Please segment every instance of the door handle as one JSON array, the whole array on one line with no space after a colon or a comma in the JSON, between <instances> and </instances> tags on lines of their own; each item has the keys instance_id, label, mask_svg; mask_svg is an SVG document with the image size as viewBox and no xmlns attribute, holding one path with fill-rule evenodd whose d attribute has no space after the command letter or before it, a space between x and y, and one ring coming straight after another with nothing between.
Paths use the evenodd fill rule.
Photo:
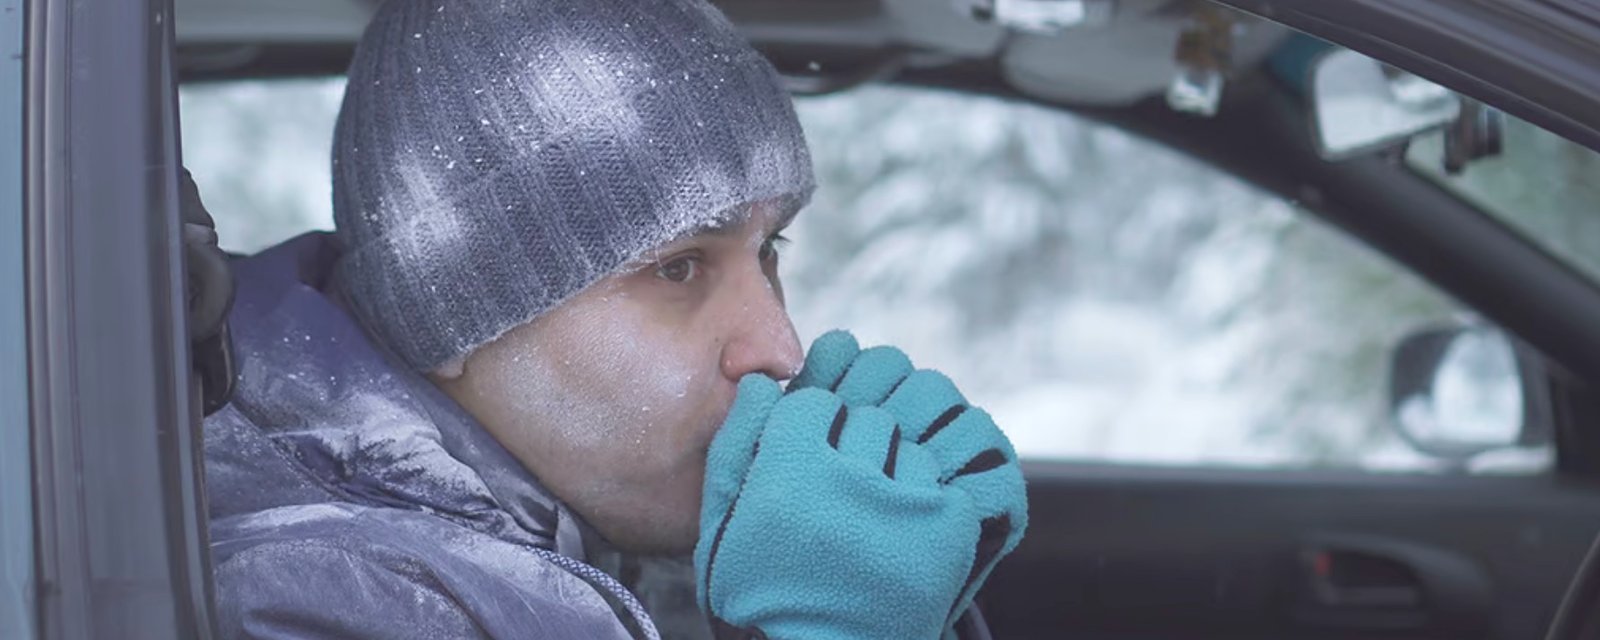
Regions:
<instances>
[{"instance_id":1,"label":"door handle","mask_svg":"<svg viewBox=\"0 0 1600 640\"><path fill-rule=\"evenodd\" d=\"M1340 547L1309 550L1306 554L1308 594L1315 604L1332 608L1422 609L1424 603L1420 581L1411 569L1400 562L1362 550Z\"/></svg>"},{"instance_id":2,"label":"door handle","mask_svg":"<svg viewBox=\"0 0 1600 640\"><path fill-rule=\"evenodd\" d=\"M1451 632L1453 638L1481 635L1488 624L1493 598L1492 582L1479 563L1459 553L1403 540L1360 534L1323 534L1307 540L1298 557L1299 589L1290 614L1297 623L1307 626L1356 630L1399 630Z\"/></svg>"}]
</instances>

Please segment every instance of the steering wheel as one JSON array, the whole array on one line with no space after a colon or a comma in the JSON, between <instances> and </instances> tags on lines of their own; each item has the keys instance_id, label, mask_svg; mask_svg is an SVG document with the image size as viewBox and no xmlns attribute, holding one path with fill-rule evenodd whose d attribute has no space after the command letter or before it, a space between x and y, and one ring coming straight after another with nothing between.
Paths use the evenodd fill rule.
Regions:
<instances>
[{"instance_id":1,"label":"steering wheel","mask_svg":"<svg viewBox=\"0 0 1600 640\"><path fill-rule=\"evenodd\" d=\"M1546 640L1600 640L1600 616L1595 615L1600 609L1600 537L1597 537L1577 572L1550 627Z\"/></svg>"},{"instance_id":2,"label":"steering wheel","mask_svg":"<svg viewBox=\"0 0 1600 640\"><path fill-rule=\"evenodd\" d=\"M954 629L959 640L994 640L990 633L985 619L977 603L973 602L968 609L956 622Z\"/></svg>"}]
</instances>

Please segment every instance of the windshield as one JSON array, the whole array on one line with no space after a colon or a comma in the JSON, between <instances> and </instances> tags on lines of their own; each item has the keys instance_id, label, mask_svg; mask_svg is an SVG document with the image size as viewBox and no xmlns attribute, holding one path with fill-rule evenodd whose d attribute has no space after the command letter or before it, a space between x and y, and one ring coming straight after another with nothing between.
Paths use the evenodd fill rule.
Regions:
<instances>
[{"instance_id":1,"label":"windshield","mask_svg":"<svg viewBox=\"0 0 1600 640\"><path fill-rule=\"evenodd\" d=\"M1593 278L1600 278L1600 189L1600 154L1522 120L1506 117L1503 154L1471 162L1460 175L1449 175L1443 167L1444 135L1440 131L1415 139L1408 150L1406 158L1410 167L1474 203Z\"/></svg>"}]
</instances>

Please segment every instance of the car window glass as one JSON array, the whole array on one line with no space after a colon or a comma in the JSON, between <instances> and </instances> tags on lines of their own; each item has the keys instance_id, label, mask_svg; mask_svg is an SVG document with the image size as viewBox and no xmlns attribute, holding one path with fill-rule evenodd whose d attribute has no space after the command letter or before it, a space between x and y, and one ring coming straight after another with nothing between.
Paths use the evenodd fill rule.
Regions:
<instances>
[{"instance_id":1,"label":"car window glass","mask_svg":"<svg viewBox=\"0 0 1600 640\"><path fill-rule=\"evenodd\" d=\"M1474 202L1593 278L1600 278L1600 190L1600 154L1519 119L1507 115L1503 135L1503 153L1471 162L1459 175L1445 172L1443 131L1416 138L1407 149L1406 159L1410 167Z\"/></svg>"},{"instance_id":2,"label":"car window glass","mask_svg":"<svg viewBox=\"0 0 1600 640\"><path fill-rule=\"evenodd\" d=\"M1023 457L1176 465L1398 470L1477 469L1534 471L1549 464L1548 449L1503 449L1466 461L1443 461L1420 452L1397 435L1389 394L1390 356L1404 337L1432 327L1480 324L1457 303L1403 268L1291 204L1153 143L1045 107L916 89L880 88L806 102L800 108L817 160L820 190L809 212L797 221L786 276L792 310L803 336L844 325L868 340L900 344L924 364L945 370L1006 429ZM1411 420L1439 416L1441 429L1513 439L1521 426L1517 371L1507 358L1479 357L1453 359L1434 388L1491 390L1483 394L1431 392Z\"/></svg>"},{"instance_id":3,"label":"car window glass","mask_svg":"<svg viewBox=\"0 0 1600 640\"><path fill-rule=\"evenodd\" d=\"M1170 465L1216 465L1257 468L1349 468L1400 471L1459 470L1525 472L1546 469L1552 456L1546 447L1498 448L1468 460L1442 460L1405 441L1393 425L1404 418L1424 433L1458 430L1476 437L1513 438L1521 426L1517 371L1501 351L1467 340L1426 377L1435 392L1391 403L1389 362L1406 337L1443 327L1481 327L1473 315L1411 273L1290 204L1162 147L1047 107L922 89L879 87L798 102L812 148L820 187L812 204L792 228L782 268L791 311L804 342L835 326L854 330L863 342L902 346L919 364L948 372L975 403L991 411L1025 458ZM341 79L224 83L183 88L185 155L216 217L225 248L250 252L311 228L331 228L327 156Z\"/></svg>"},{"instance_id":4,"label":"car window glass","mask_svg":"<svg viewBox=\"0 0 1600 640\"><path fill-rule=\"evenodd\" d=\"M23 119L23 86L20 2L13 0L0 1L5 10L0 15L0 63L0 149L12 150L0 156L0 638L32 638L34 630L32 512L26 343L24 299L22 155Z\"/></svg>"},{"instance_id":5,"label":"car window glass","mask_svg":"<svg viewBox=\"0 0 1600 640\"><path fill-rule=\"evenodd\" d=\"M226 251L249 254L311 229L332 229L330 152L335 118L343 92L343 78L210 83L182 86L180 94L184 162L195 178L210 212L218 219L219 245Z\"/></svg>"}]
</instances>

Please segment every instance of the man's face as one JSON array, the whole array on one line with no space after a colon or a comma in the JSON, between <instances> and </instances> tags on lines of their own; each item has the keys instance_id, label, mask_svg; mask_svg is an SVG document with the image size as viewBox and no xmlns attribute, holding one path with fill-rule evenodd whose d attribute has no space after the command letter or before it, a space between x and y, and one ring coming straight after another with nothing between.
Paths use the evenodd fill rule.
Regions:
<instances>
[{"instance_id":1,"label":"man's face","mask_svg":"<svg viewBox=\"0 0 1600 640\"><path fill-rule=\"evenodd\" d=\"M679 552L692 548L696 538L706 450L732 404L738 380L747 373L761 373L783 381L798 372L804 357L786 310L777 272L779 232L789 220L775 204L757 204L733 223L667 244L617 274L605 278L534 321L514 329L465 358L459 375L434 375L435 381L460 403L550 489L614 544L635 552Z\"/></svg>"}]
</instances>

